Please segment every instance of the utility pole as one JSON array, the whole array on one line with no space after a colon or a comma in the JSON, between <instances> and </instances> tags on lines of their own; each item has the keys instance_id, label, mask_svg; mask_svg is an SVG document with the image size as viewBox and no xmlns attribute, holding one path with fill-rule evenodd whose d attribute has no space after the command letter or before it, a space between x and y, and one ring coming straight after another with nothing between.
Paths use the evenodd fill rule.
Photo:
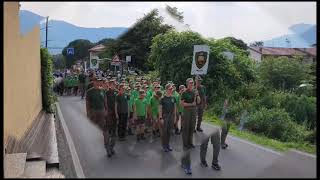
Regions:
<instances>
[{"instance_id":1,"label":"utility pole","mask_svg":"<svg viewBox=\"0 0 320 180\"><path fill-rule=\"evenodd\" d=\"M47 45L48 39L47 41L48 37L47 39L48 35L48 20L49 16L47 16L46 19L46 37L45 46L47 49Z\"/></svg>"}]
</instances>

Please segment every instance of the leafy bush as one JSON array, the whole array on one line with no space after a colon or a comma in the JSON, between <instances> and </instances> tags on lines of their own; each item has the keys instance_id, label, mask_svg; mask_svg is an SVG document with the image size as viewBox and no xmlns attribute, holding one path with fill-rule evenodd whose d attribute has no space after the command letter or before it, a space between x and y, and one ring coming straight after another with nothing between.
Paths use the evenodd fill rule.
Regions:
<instances>
[{"instance_id":1,"label":"leafy bush","mask_svg":"<svg viewBox=\"0 0 320 180\"><path fill-rule=\"evenodd\" d=\"M151 80L152 81L153 81L160 77L159 73L156 69L155 71L150 71L147 75L146 73L146 78Z\"/></svg>"},{"instance_id":2,"label":"leafy bush","mask_svg":"<svg viewBox=\"0 0 320 180\"><path fill-rule=\"evenodd\" d=\"M53 111L52 105L54 102L54 96L52 91L53 81L52 69L53 67L52 58L49 54L47 49L43 48L42 47L40 51L41 57L41 83L42 97L42 101L43 109L47 112L52 113Z\"/></svg>"},{"instance_id":3,"label":"leafy bush","mask_svg":"<svg viewBox=\"0 0 320 180\"><path fill-rule=\"evenodd\" d=\"M306 135L306 131L303 126L299 125L292 121L292 120L288 113L283 109L274 108L270 109L264 107L259 110L253 113L249 116L247 123L245 125L246 128L254 132L262 134L268 137L277 139L281 141L288 142L299 142L303 141Z\"/></svg>"},{"instance_id":4,"label":"leafy bush","mask_svg":"<svg viewBox=\"0 0 320 180\"><path fill-rule=\"evenodd\" d=\"M316 126L316 97L309 97L304 95L300 96L298 96L294 94L287 94L285 101L282 102L282 105L285 109L296 122L300 124L305 124L305 126L309 129L314 129Z\"/></svg>"}]
</instances>

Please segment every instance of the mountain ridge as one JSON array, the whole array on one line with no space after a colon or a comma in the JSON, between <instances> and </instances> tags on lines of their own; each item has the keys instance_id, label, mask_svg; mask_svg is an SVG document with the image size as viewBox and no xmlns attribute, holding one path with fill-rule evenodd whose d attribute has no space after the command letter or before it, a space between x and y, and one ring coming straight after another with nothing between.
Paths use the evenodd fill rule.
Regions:
<instances>
[{"instance_id":1,"label":"mountain ridge","mask_svg":"<svg viewBox=\"0 0 320 180\"><path fill-rule=\"evenodd\" d=\"M93 43L97 42L105 38L110 38L114 39L118 37L123 33L129 29L126 27L101 27L95 28L81 27L64 21L58 20L50 20L49 18L48 24L49 28L48 29L48 49L51 54L57 54L61 53L62 49L68 45L72 41L78 39L86 39ZM24 10L20 10L19 16L20 18L20 33L24 34L32 30L36 25L40 25L40 29L45 28L45 22L44 24L45 17L41 16L30 11ZM45 37L45 30L41 30L40 34L41 40L42 45L44 45Z\"/></svg>"}]
</instances>

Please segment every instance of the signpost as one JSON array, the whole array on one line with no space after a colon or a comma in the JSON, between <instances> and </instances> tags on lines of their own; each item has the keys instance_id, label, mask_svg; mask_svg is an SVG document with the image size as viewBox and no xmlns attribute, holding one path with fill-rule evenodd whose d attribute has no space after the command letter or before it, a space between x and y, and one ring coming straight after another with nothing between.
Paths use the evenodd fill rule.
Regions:
<instances>
[{"instance_id":1,"label":"signpost","mask_svg":"<svg viewBox=\"0 0 320 180\"><path fill-rule=\"evenodd\" d=\"M74 48L67 48L67 54L70 55L74 55Z\"/></svg>"},{"instance_id":2,"label":"signpost","mask_svg":"<svg viewBox=\"0 0 320 180\"><path fill-rule=\"evenodd\" d=\"M205 45L194 45L193 61L192 64L191 75L200 75L207 74L207 72L209 61L209 53L210 49L209 46Z\"/></svg>"},{"instance_id":3,"label":"signpost","mask_svg":"<svg viewBox=\"0 0 320 180\"><path fill-rule=\"evenodd\" d=\"M126 56L126 62L131 62L131 56Z\"/></svg>"}]
</instances>

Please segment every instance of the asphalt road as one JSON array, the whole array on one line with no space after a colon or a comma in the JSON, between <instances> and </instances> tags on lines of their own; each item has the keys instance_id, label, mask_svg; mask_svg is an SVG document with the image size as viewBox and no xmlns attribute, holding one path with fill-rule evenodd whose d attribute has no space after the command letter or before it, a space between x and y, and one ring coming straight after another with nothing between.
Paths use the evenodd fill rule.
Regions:
<instances>
[{"instance_id":1,"label":"asphalt road","mask_svg":"<svg viewBox=\"0 0 320 180\"><path fill-rule=\"evenodd\" d=\"M307 159L304 166L299 166L299 159L296 164L293 162L291 167L284 163L278 163L283 159L288 159L286 155L262 147L234 137L228 136L226 141L229 145L228 149L221 149L219 157L219 161L222 171L216 171L210 168L201 168L200 163L199 147L201 138L200 132L194 134L194 143L196 148L191 151L192 169L192 176L185 175L184 171L180 166L180 161L182 153L182 140L181 135L175 136L171 139L172 152L166 153L162 151L159 138L155 139L149 137L143 142L136 143L136 136L129 136L127 141L121 142L117 141L115 147L116 155L110 158L107 157L103 142L103 133L86 118L85 101L80 99L80 97L60 97L59 102L60 108L69 130L83 170L85 177L90 178L183 178L187 177L202 178L236 178L267 177L273 173L272 177L277 176L274 169L283 173L281 177L297 177L293 171L295 167L300 169L298 176L305 177L315 177L316 167L316 158ZM207 161L210 166L212 157L212 148L210 145L207 154ZM212 131L213 126L203 123L204 133ZM281 171L281 168L288 170ZM284 175L283 172L289 172ZM299 158L305 159L303 156Z\"/></svg>"}]
</instances>

